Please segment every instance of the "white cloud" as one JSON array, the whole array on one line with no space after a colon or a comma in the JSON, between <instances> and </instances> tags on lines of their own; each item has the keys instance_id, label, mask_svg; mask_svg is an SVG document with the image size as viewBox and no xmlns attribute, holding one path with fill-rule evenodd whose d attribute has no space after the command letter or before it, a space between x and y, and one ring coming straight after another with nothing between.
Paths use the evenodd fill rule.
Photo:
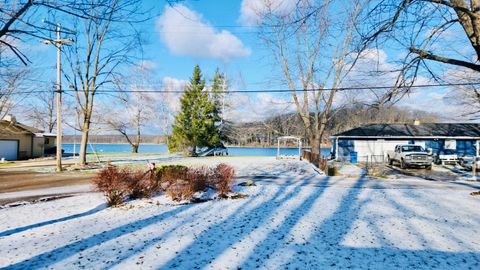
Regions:
<instances>
[{"instance_id":1,"label":"white cloud","mask_svg":"<svg viewBox=\"0 0 480 270\"><path fill-rule=\"evenodd\" d=\"M185 87L188 83L188 81L184 80L182 80L170 77L167 76L162 79L162 91L183 91ZM181 93L176 93L168 92L161 95L159 95L161 99L165 102L167 106L169 111L173 113L177 112L180 108L180 101Z\"/></svg>"},{"instance_id":2,"label":"white cloud","mask_svg":"<svg viewBox=\"0 0 480 270\"><path fill-rule=\"evenodd\" d=\"M173 54L205 58L218 59L226 61L251 55L251 50L244 45L240 39L228 31L224 30L218 31L205 21L201 15L183 5L179 4L174 6L167 6L164 12L157 20L156 25L162 40Z\"/></svg>"},{"instance_id":3,"label":"white cloud","mask_svg":"<svg viewBox=\"0 0 480 270\"><path fill-rule=\"evenodd\" d=\"M315 1L309 0L242 0L242 3L240 7L240 16L239 20L242 24L252 26L262 23L263 17L268 14L272 14L276 16L283 17L287 17L294 12L297 7L301 5L305 7L313 5Z\"/></svg>"},{"instance_id":4,"label":"white cloud","mask_svg":"<svg viewBox=\"0 0 480 270\"><path fill-rule=\"evenodd\" d=\"M248 94L241 94L237 93L232 95L231 95L227 102L228 102L230 109L226 113L226 118L234 122L251 122L264 120L270 117L277 115L295 112L295 107L291 100L291 95L282 96L274 95L268 93Z\"/></svg>"},{"instance_id":5,"label":"white cloud","mask_svg":"<svg viewBox=\"0 0 480 270\"><path fill-rule=\"evenodd\" d=\"M246 25L252 26L260 24L263 16L269 13L279 16L286 16L294 11L297 6L301 2L298 0L242 0L240 14L240 22ZM303 0L302 2L305 4L310 3L310 0Z\"/></svg>"},{"instance_id":6,"label":"white cloud","mask_svg":"<svg viewBox=\"0 0 480 270\"><path fill-rule=\"evenodd\" d=\"M153 61L147 60L142 60L138 62L133 66L134 71L135 70L142 71L151 71L155 69L157 65Z\"/></svg>"}]
</instances>

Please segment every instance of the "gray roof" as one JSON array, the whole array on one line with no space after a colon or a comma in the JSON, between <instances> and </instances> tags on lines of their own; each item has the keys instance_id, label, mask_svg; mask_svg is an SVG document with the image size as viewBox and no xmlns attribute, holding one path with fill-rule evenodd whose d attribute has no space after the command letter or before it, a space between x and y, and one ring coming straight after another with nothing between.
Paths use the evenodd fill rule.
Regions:
<instances>
[{"instance_id":1,"label":"gray roof","mask_svg":"<svg viewBox=\"0 0 480 270\"><path fill-rule=\"evenodd\" d=\"M408 124L371 124L356 128L334 135L332 136L337 137L345 136L352 137L480 137L480 124L470 123L423 123L418 125Z\"/></svg>"}]
</instances>

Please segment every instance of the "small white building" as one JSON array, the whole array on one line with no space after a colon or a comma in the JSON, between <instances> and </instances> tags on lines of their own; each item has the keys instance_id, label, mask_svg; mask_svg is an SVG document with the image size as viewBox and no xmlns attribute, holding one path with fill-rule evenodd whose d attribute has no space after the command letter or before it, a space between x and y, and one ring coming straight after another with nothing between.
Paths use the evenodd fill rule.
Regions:
<instances>
[{"instance_id":1,"label":"small white building","mask_svg":"<svg viewBox=\"0 0 480 270\"><path fill-rule=\"evenodd\" d=\"M331 136L332 146L332 154L335 160L342 161L350 161L352 153L356 152L359 161L364 161L369 160L380 161L385 160L387 151L393 151L396 145L403 144L413 144L420 145L427 149L432 149L433 154L445 149L454 149L458 156L473 156L478 154L480 138L480 124L464 123L420 123L417 121L413 124L371 124L356 128Z\"/></svg>"}]
</instances>

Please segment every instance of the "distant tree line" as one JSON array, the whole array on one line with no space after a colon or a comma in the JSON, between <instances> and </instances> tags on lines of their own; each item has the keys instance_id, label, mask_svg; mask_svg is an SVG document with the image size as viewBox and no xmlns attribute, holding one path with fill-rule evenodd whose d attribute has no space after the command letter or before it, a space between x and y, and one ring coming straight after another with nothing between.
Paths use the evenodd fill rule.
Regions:
<instances>
[{"instance_id":1,"label":"distant tree line","mask_svg":"<svg viewBox=\"0 0 480 270\"><path fill-rule=\"evenodd\" d=\"M102 143L109 144L107 143L116 144L124 144L128 143L124 135L91 135L89 139L89 143ZM154 144L158 144L165 143L166 141L165 136L153 135L145 135L145 134L141 136L141 143ZM76 143L80 143L81 135L64 135L63 142L69 144ZM133 140L136 135L128 135Z\"/></svg>"},{"instance_id":2,"label":"distant tree line","mask_svg":"<svg viewBox=\"0 0 480 270\"><path fill-rule=\"evenodd\" d=\"M441 120L441 117L435 114L416 110L412 110L399 106L392 106L380 108L374 108L364 105L354 105L336 110L326 128L325 135L322 141L322 145L328 145L330 140L329 137L337 133L367 124L376 123L412 123L416 120L423 122L437 122ZM229 140L229 144L240 146L256 146L263 147L276 146L278 136L294 136L301 137L306 145L310 145L309 137L306 133L301 119L299 115L295 113L289 113L270 117L263 121L244 123L238 123L234 125L230 133Z\"/></svg>"}]
</instances>

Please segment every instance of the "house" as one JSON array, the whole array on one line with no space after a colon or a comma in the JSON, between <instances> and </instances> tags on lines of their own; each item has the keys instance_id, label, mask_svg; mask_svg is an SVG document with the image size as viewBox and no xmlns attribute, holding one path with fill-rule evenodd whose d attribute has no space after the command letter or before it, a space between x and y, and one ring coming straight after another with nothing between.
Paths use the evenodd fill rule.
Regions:
<instances>
[{"instance_id":1,"label":"house","mask_svg":"<svg viewBox=\"0 0 480 270\"><path fill-rule=\"evenodd\" d=\"M414 124L371 124L356 128L331 136L332 144L332 153L337 161L350 161L352 151L356 152L359 161L374 160L380 161L385 160L387 151L393 151L396 145L401 144L414 144L423 146L426 149L430 149L434 154L445 149L454 149L459 156L473 156L478 154L477 150L480 142L480 124L468 123L421 123L416 120Z\"/></svg>"},{"instance_id":2,"label":"house","mask_svg":"<svg viewBox=\"0 0 480 270\"><path fill-rule=\"evenodd\" d=\"M17 122L15 117L11 115L6 115L0 122L0 159L3 158L6 160L17 160L42 157L48 152L55 148L56 135L54 134L46 133L41 130Z\"/></svg>"}]
</instances>

